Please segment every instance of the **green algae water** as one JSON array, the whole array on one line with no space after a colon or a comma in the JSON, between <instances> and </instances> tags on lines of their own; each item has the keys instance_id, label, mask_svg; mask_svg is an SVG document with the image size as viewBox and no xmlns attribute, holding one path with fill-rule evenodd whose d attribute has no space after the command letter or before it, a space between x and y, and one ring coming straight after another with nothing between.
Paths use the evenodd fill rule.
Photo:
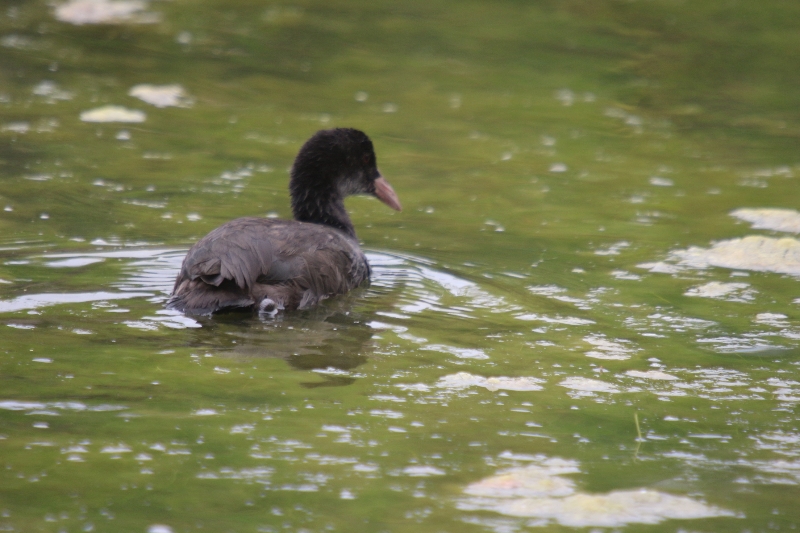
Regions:
<instances>
[{"instance_id":1,"label":"green algae water","mask_svg":"<svg viewBox=\"0 0 800 533\"><path fill-rule=\"evenodd\" d=\"M800 523L800 192L800 5L791 2L552 0L533 1L321 2L70 0L58 2L9 0L0 17L0 532L279 532L758 531L795 529ZM373 268L373 283L312 310L270 318L241 314L189 318L162 308L188 246L211 229L238 216L289 217L288 168L301 144L318 128L357 127L372 137L382 172L394 186L406 210L395 213L373 199L353 197L347 205Z\"/></svg>"}]
</instances>

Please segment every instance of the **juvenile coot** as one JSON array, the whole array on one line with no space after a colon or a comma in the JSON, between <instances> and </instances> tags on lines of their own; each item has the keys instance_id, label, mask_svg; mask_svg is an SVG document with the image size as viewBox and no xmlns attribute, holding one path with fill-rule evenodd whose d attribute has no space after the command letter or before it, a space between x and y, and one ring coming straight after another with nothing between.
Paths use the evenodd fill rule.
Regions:
<instances>
[{"instance_id":1,"label":"juvenile coot","mask_svg":"<svg viewBox=\"0 0 800 533\"><path fill-rule=\"evenodd\" d=\"M355 194L371 194L398 212L401 207L395 192L378 171L372 141L362 132L348 127L318 131L302 146L292 166L289 186L294 220L281 220L252 217L236 219L215 229L192 247L184 260L167 307L189 314L207 314L234 308L251 308L267 313L311 307L327 297L348 292L369 279L370 267L358 244L353 226L344 206L344 197Z\"/></svg>"}]
</instances>

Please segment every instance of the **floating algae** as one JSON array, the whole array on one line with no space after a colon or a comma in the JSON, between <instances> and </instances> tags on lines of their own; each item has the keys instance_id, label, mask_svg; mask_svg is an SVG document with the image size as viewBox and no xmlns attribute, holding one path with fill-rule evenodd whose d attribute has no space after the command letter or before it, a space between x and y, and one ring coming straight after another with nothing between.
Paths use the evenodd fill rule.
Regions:
<instances>
[{"instance_id":1,"label":"floating algae","mask_svg":"<svg viewBox=\"0 0 800 533\"><path fill-rule=\"evenodd\" d=\"M512 467L468 486L464 491L468 496L457 503L459 509L471 511L491 511L509 516L539 519L527 525L546 526L554 523L570 527L620 527L630 524L656 524L669 519L693 519L736 516L733 512L712 506L688 497L674 495L650 489L627 490L593 494L578 491L573 481L563 475L580 472L578 462L542 456L514 456L514 458L530 461L529 465Z\"/></svg>"}]
</instances>

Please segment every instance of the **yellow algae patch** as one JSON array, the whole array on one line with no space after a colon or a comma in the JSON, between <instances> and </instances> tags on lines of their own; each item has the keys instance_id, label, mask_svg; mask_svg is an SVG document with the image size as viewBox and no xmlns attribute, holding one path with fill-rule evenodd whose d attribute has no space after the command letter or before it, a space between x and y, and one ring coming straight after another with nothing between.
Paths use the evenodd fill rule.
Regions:
<instances>
[{"instance_id":1,"label":"yellow algae patch","mask_svg":"<svg viewBox=\"0 0 800 533\"><path fill-rule=\"evenodd\" d=\"M540 456L532 456L529 465L511 468L469 485L464 491L467 496L458 502L458 509L472 511L491 511L509 516L539 519L528 524L543 526L555 523L570 527L619 527L631 524L656 524L668 519L691 519L738 516L732 512L688 497L673 495L649 489L626 490L595 494L581 492L576 489L574 482L563 475L579 472L578 462Z\"/></svg>"},{"instance_id":2,"label":"yellow algae patch","mask_svg":"<svg viewBox=\"0 0 800 533\"><path fill-rule=\"evenodd\" d=\"M156 23L159 19L158 14L146 12L147 2L140 0L71 0L57 6L55 10L55 18L60 21L77 25L92 24L116 24L128 22L139 23Z\"/></svg>"},{"instance_id":3,"label":"yellow algae patch","mask_svg":"<svg viewBox=\"0 0 800 533\"><path fill-rule=\"evenodd\" d=\"M474 386L483 387L491 391L502 390L525 391L537 391L542 390L542 386L543 380L532 377L485 377L464 372L448 375L443 377L437 382L436 386L440 388L455 389L462 389Z\"/></svg>"},{"instance_id":4,"label":"yellow algae patch","mask_svg":"<svg viewBox=\"0 0 800 533\"><path fill-rule=\"evenodd\" d=\"M670 252L668 260L676 263L671 264L665 262L649 263L637 265L652 272L675 273L688 269L702 269L710 267L720 267L739 270L749 270L763 272L771 272L796 276L800 276L800 241L790 237L778 238L759 236L748 236L741 238L720 241L712 244L710 248L695 247Z\"/></svg>"},{"instance_id":5,"label":"yellow algae patch","mask_svg":"<svg viewBox=\"0 0 800 533\"><path fill-rule=\"evenodd\" d=\"M721 299L729 301L740 302L752 301L754 298L754 291L749 288L749 284L745 283L723 282L713 281L705 284L693 287L687 290L684 294L685 296L710 298L715 299Z\"/></svg>"},{"instance_id":6,"label":"yellow algae patch","mask_svg":"<svg viewBox=\"0 0 800 533\"><path fill-rule=\"evenodd\" d=\"M630 370L626 372L626 376L641 378L646 379L667 381L678 380L676 376L659 371L655 370L645 371Z\"/></svg>"},{"instance_id":7,"label":"yellow algae patch","mask_svg":"<svg viewBox=\"0 0 800 533\"><path fill-rule=\"evenodd\" d=\"M743 238L727 240L714 243L712 247L707 249L696 247L692 247L687 250L673 252L673 256L679 259L681 265L697 268L705 268L709 266L714 266L734 269L781 273L800 276L800 241L792 238L775 238L759 236L748 236Z\"/></svg>"},{"instance_id":8,"label":"yellow algae patch","mask_svg":"<svg viewBox=\"0 0 800 533\"><path fill-rule=\"evenodd\" d=\"M560 382L559 385L566 388L581 392L593 393L595 392L618 393L622 392L617 386L598 380L575 376L577 377L569 377Z\"/></svg>"},{"instance_id":9,"label":"yellow algae patch","mask_svg":"<svg viewBox=\"0 0 800 533\"><path fill-rule=\"evenodd\" d=\"M469 485L464 492L471 496L486 498L527 498L560 497L570 495L575 492L574 482L570 479L561 476L564 474L579 473L578 462L556 458L547 458L536 456L538 460L536 464L532 464L524 467L513 468Z\"/></svg>"},{"instance_id":10,"label":"yellow algae patch","mask_svg":"<svg viewBox=\"0 0 800 533\"><path fill-rule=\"evenodd\" d=\"M502 514L513 516L542 518L565 526L578 527L596 526L601 527L618 527L633 523L656 524L668 519L695 519L724 516L734 516L731 512L716 508L686 497L675 496L651 490L643 489L636 491L618 491L605 494L577 494L563 498L533 499L519 499L503 502L496 510Z\"/></svg>"},{"instance_id":11,"label":"yellow algae patch","mask_svg":"<svg viewBox=\"0 0 800 533\"><path fill-rule=\"evenodd\" d=\"M534 321L539 321L552 324L573 325L577 326L595 324L596 322L592 320L578 318L569 316L565 317L560 316L552 317L546 315L542 315L534 313L529 314L521 314L516 316L517 320Z\"/></svg>"},{"instance_id":12,"label":"yellow algae patch","mask_svg":"<svg viewBox=\"0 0 800 533\"><path fill-rule=\"evenodd\" d=\"M80 120L85 122L104 123L111 123L115 122L128 123L138 123L146 121L146 114L138 110L131 110L120 106L108 105L80 113Z\"/></svg>"},{"instance_id":13,"label":"yellow algae patch","mask_svg":"<svg viewBox=\"0 0 800 533\"><path fill-rule=\"evenodd\" d=\"M791 233L800 233L800 212L790 209L768 208L743 208L732 211L730 214L737 218L751 223L754 229L763 229Z\"/></svg>"},{"instance_id":14,"label":"yellow algae patch","mask_svg":"<svg viewBox=\"0 0 800 533\"><path fill-rule=\"evenodd\" d=\"M193 100L189 97L185 90L182 86L176 84L168 85L160 85L140 84L130 88L129 95L137 98L145 102L160 108L165 107L189 107L193 104Z\"/></svg>"},{"instance_id":15,"label":"yellow algae patch","mask_svg":"<svg viewBox=\"0 0 800 533\"><path fill-rule=\"evenodd\" d=\"M637 349L631 346L630 341L616 339L611 341L601 334L591 334L582 339L596 349L586 352L587 357L609 360L625 360L630 358Z\"/></svg>"}]
</instances>

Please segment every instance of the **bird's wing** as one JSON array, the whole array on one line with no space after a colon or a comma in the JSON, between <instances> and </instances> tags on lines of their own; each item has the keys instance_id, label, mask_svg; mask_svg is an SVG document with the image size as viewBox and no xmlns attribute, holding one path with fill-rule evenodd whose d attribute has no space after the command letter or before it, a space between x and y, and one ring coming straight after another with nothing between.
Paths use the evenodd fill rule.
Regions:
<instances>
[{"instance_id":1,"label":"bird's wing","mask_svg":"<svg viewBox=\"0 0 800 533\"><path fill-rule=\"evenodd\" d=\"M368 265L356 242L340 231L320 225L299 222L256 218L244 218L232 221L214 230L192 247L187 254L176 282L176 288L185 280L201 280L207 284L218 287L226 280L232 280L242 291L249 291L256 283L267 284L291 283L302 290L310 290L322 296L346 292L369 277Z\"/></svg>"},{"instance_id":2,"label":"bird's wing","mask_svg":"<svg viewBox=\"0 0 800 533\"><path fill-rule=\"evenodd\" d=\"M347 292L369 278L369 269L367 261L356 242L338 231L314 225L303 224L310 227L309 236L313 242L313 246L303 247L301 239L294 239L281 248L278 255L280 262L285 261L292 266L291 283L311 296L323 297ZM307 301L300 304L301 308L317 302Z\"/></svg>"}]
</instances>

